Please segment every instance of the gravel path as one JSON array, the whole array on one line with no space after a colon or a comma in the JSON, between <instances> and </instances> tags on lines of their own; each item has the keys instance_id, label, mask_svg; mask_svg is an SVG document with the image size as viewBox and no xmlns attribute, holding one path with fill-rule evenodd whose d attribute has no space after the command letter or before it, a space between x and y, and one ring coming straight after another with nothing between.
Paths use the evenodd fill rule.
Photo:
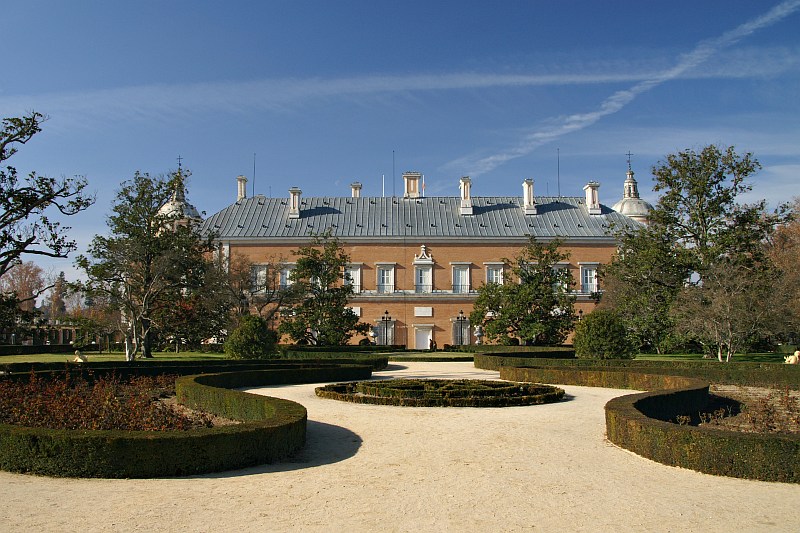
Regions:
<instances>
[{"instance_id":1,"label":"gravel path","mask_svg":"<svg viewBox=\"0 0 800 533\"><path fill-rule=\"evenodd\" d=\"M566 386L568 401L538 406L482 409L458 408L408 408L352 404L316 398L313 385L260 388L257 392L298 401L309 411L308 446L289 462L197 477L149 480L52 479L0 472L0 531L573 531L796 531L800 522L800 485L759 482L712 476L657 464L614 446L604 439L604 403L626 391ZM497 379L498 373L474 369L471 363L409 363L393 365L379 376Z\"/></svg>"}]
</instances>

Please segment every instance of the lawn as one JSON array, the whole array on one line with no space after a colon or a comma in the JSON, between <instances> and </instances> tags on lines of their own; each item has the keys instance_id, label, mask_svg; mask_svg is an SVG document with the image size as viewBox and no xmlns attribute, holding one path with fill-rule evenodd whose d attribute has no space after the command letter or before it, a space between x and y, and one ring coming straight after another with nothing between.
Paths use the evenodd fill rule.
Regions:
<instances>
[{"instance_id":1,"label":"lawn","mask_svg":"<svg viewBox=\"0 0 800 533\"><path fill-rule=\"evenodd\" d=\"M783 356L789 354L773 353L745 353L734 355L732 362L747 362L770 363L784 363ZM702 354L667 354L663 355L655 354L638 354L635 359L645 360L664 361L688 361L692 360L699 361L704 360ZM716 361L716 359L704 359L710 361Z\"/></svg>"},{"instance_id":2,"label":"lawn","mask_svg":"<svg viewBox=\"0 0 800 533\"><path fill-rule=\"evenodd\" d=\"M153 352L153 361L204 361L225 359L224 353L208 353L188 351L176 353L173 351L165 352ZM0 365L9 363L32 362L58 362L73 361L74 355L67 353L61 353L59 354L44 354L14 355L0 356ZM125 361L125 356L123 352L105 352L101 354L94 352L85 352L90 362ZM136 360L147 361L147 359L138 359Z\"/></svg>"}]
</instances>

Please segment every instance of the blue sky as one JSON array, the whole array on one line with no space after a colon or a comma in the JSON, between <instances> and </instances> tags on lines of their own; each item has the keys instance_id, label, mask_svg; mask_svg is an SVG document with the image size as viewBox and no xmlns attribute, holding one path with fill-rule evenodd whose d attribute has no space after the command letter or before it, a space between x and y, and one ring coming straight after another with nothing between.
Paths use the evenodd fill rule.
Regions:
<instances>
[{"instance_id":1,"label":"blue sky","mask_svg":"<svg viewBox=\"0 0 800 533\"><path fill-rule=\"evenodd\" d=\"M415 169L425 174L427 195L458 195L458 177L471 175L474 195L521 195L522 179L534 177L536 195L578 195L589 179L600 181L601 202L612 205L621 195L629 150L642 194L652 201L650 168L667 154L712 143L752 152L764 164L748 200L767 198L773 205L800 194L800 1L704 0L659 2L535 1L461 2L402 1L201 1L73 2L28 0L3 4L4 61L0 87L0 115L14 117L32 109L50 116L42 131L10 161L22 173L35 172L55 176L85 175L98 198L97 205L68 221L82 251L95 233L105 233L105 218L118 185L139 170L160 175L176 168L178 154L191 172L189 200L211 215L235 200L237 174L247 175L251 194L254 156L256 164L255 193L283 197L291 185L302 188L304 196L348 195L351 181L362 181L364 195L380 195L383 175L387 193L401 192L401 172ZM47 263L48 269L71 271L72 259Z\"/></svg>"}]
</instances>

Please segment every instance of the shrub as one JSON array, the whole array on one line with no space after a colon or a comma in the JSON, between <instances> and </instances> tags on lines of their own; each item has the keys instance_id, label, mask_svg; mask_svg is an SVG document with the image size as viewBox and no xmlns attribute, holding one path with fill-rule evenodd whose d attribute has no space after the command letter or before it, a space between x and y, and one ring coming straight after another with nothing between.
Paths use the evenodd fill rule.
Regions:
<instances>
[{"instance_id":1,"label":"shrub","mask_svg":"<svg viewBox=\"0 0 800 533\"><path fill-rule=\"evenodd\" d=\"M635 351L633 343L628 336L622 320L617 314L609 310L596 310L579 322L573 340L576 357L581 358L591 358L606 359L621 358L628 359L634 357Z\"/></svg>"},{"instance_id":2,"label":"shrub","mask_svg":"<svg viewBox=\"0 0 800 533\"><path fill-rule=\"evenodd\" d=\"M277 334L268 328L266 322L259 316L250 315L242 317L239 326L229 336L225 342L224 347L225 354L231 359L270 359L278 357L276 349L277 343Z\"/></svg>"}]
</instances>

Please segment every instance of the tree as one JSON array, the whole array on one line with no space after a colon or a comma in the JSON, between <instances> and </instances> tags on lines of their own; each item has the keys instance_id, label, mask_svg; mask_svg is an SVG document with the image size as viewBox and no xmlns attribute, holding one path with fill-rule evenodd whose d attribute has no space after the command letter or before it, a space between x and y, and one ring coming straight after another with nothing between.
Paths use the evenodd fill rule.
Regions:
<instances>
[{"instance_id":1,"label":"tree","mask_svg":"<svg viewBox=\"0 0 800 533\"><path fill-rule=\"evenodd\" d=\"M265 320L258 316L252 315L241 316L240 324L225 341L224 348L226 355L233 359L267 359L277 357L276 349L277 339L277 334L268 328Z\"/></svg>"},{"instance_id":2,"label":"tree","mask_svg":"<svg viewBox=\"0 0 800 533\"><path fill-rule=\"evenodd\" d=\"M738 203L739 197L753 188L745 180L756 173L762 166L749 152L739 157L733 147L719 148L710 144L699 153L689 150L670 155L652 169L655 180L654 191L662 193L650 217L652 225L664 231L668 238L684 249L696 278L692 281L700 282L719 259L735 257L759 261L764 255L763 243L782 219L785 207L773 214L766 213L764 200L750 205Z\"/></svg>"},{"instance_id":3,"label":"tree","mask_svg":"<svg viewBox=\"0 0 800 533\"><path fill-rule=\"evenodd\" d=\"M353 294L353 288L348 279L345 268L349 262L349 258L338 241L327 233L320 236L315 236L311 244L293 252L297 257L295 268L291 271L290 278L299 294L303 295L301 301L286 309L279 327L279 331L290 336L293 340L321 346L330 345L344 345L356 334L366 334L370 326L359 322L359 318L347 305L349 297Z\"/></svg>"},{"instance_id":4,"label":"tree","mask_svg":"<svg viewBox=\"0 0 800 533\"><path fill-rule=\"evenodd\" d=\"M785 326L791 336L789 340L795 343L799 340L795 337L800 329L800 268L797 267L800 263L800 197L796 197L792 203L791 217L778 227L769 245L769 258L780 272L778 279L778 292L786 296L789 304L784 315Z\"/></svg>"},{"instance_id":5,"label":"tree","mask_svg":"<svg viewBox=\"0 0 800 533\"><path fill-rule=\"evenodd\" d=\"M571 330L576 319L574 309L575 296L570 293L575 282L571 273L565 268L558 268L559 263L568 259L570 254L559 252L560 241L556 240L543 244L532 239L514 260L503 259L512 275L504 279L502 284L488 282L478 289L478 294L469 322L482 325L487 340L509 344L514 337L527 344L558 344L563 342Z\"/></svg>"},{"instance_id":6,"label":"tree","mask_svg":"<svg viewBox=\"0 0 800 533\"><path fill-rule=\"evenodd\" d=\"M617 253L610 262L599 269L604 288L600 302L600 309L612 309L619 316L639 351L653 350L660 354L668 350L674 339L674 320L669 311L690 273L689 260L683 247L677 245L659 225L634 229L627 229L618 234L619 246Z\"/></svg>"},{"instance_id":7,"label":"tree","mask_svg":"<svg viewBox=\"0 0 800 533\"><path fill-rule=\"evenodd\" d=\"M191 223L181 223L181 213L164 213L161 209L174 190L183 190L186 173L180 170L171 174L169 179L136 172L132 180L123 183L112 206L112 214L108 219L110 236L95 236L89 248L91 258L80 256L78 263L88 276L87 290L91 293L104 294L113 306L119 309L127 326L125 330L126 359L132 359L141 347L143 357L151 357L154 320L160 310L172 305L177 291L189 290L202 285L205 272L205 254L212 249L211 238L202 239Z\"/></svg>"},{"instance_id":8,"label":"tree","mask_svg":"<svg viewBox=\"0 0 800 533\"><path fill-rule=\"evenodd\" d=\"M228 274L215 260L207 259L202 266L203 276L201 283L174 289L171 297L172 305L159 307L154 314L154 321L162 338L174 344L177 352L182 343L192 347L198 346L206 339L223 337L231 321L231 310L237 303L229 291Z\"/></svg>"},{"instance_id":9,"label":"tree","mask_svg":"<svg viewBox=\"0 0 800 533\"><path fill-rule=\"evenodd\" d=\"M36 306L36 299L48 288L52 286L45 283L43 270L37 265L30 261L15 263L0 279L0 291L4 295L15 298L20 309L25 312L32 312Z\"/></svg>"},{"instance_id":10,"label":"tree","mask_svg":"<svg viewBox=\"0 0 800 533\"><path fill-rule=\"evenodd\" d=\"M577 323L573 340L576 358L585 358L613 359L622 358L631 358L637 352L633 342L629 337L624 322L621 317L613 311L605 309L598 309L588 315Z\"/></svg>"},{"instance_id":11,"label":"tree","mask_svg":"<svg viewBox=\"0 0 800 533\"><path fill-rule=\"evenodd\" d=\"M292 306L300 300L302 296L296 284L285 285L280 283L280 272L287 266L283 259L272 259L265 264L256 265L245 256L240 254L234 254L230 259L228 269L228 289L230 296L234 302L237 316L243 316L250 312L251 307L255 308L259 314L268 324L272 324L281 310L287 306Z\"/></svg>"},{"instance_id":12,"label":"tree","mask_svg":"<svg viewBox=\"0 0 800 533\"><path fill-rule=\"evenodd\" d=\"M609 291L604 297L608 306L618 311L641 344L662 350L674 329L692 335L694 339L723 351L747 345L735 339L768 332L777 326L772 320L761 320L767 310L756 307L775 307L778 300L760 297L750 302L750 313L728 323L728 327L737 328L721 338L716 330L718 322L704 319L696 314L718 308L734 309L741 293L736 287L736 278L747 273L761 280L777 277L777 271L769 260L766 246L776 225L785 220L785 205L772 213L767 213L764 200L750 205L737 202L741 195L752 190L746 180L757 172L761 165L749 153L739 156L732 147L719 148L710 144L700 152L688 150L671 155L654 167L655 191L661 193L657 204L651 213L649 226L622 236L620 251L605 271ZM751 297L755 298L763 288L758 282L752 286Z\"/></svg>"},{"instance_id":13,"label":"tree","mask_svg":"<svg viewBox=\"0 0 800 533\"><path fill-rule=\"evenodd\" d=\"M66 314L66 303L65 298L67 297L68 285L64 272L60 272L53 285L50 290L50 294L46 304L48 315L51 320L59 318Z\"/></svg>"},{"instance_id":14,"label":"tree","mask_svg":"<svg viewBox=\"0 0 800 533\"><path fill-rule=\"evenodd\" d=\"M73 215L86 209L94 203L94 197L84 193L88 181L82 178L63 178L59 180L31 173L22 182L18 176L16 168L4 163L16 153L19 145L26 144L35 134L40 133L44 115L32 111L29 115L19 118L4 118L0 132L0 279L26 255L34 255L63 258L76 249L76 242L67 238L68 227L63 227L51 218L51 212L56 211L63 215Z\"/></svg>"},{"instance_id":15,"label":"tree","mask_svg":"<svg viewBox=\"0 0 800 533\"><path fill-rule=\"evenodd\" d=\"M707 273L701 285L690 284L681 291L671 312L676 318L679 331L694 338L706 347L707 353L715 352L719 361L730 362L734 354L745 350L764 337L780 330L786 307L786 294L778 290L779 280L773 269L734 261L724 260L717 262Z\"/></svg>"}]
</instances>

